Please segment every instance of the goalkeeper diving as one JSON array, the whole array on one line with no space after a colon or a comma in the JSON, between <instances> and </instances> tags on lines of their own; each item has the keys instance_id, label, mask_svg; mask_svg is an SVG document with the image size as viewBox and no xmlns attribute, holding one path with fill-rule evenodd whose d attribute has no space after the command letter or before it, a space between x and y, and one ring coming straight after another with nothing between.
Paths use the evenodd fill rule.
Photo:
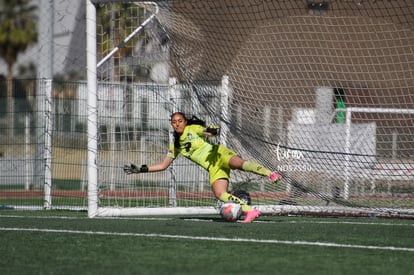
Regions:
<instances>
[{"instance_id":1,"label":"goalkeeper diving","mask_svg":"<svg viewBox=\"0 0 414 275\"><path fill-rule=\"evenodd\" d=\"M224 202L234 202L240 204L245 217L242 223L248 223L260 216L260 211L246 204L244 201L228 192L230 171L235 169L253 173L267 177L274 183L278 182L282 177L279 173L272 172L263 166L257 163L245 160L239 156L232 150L220 144L214 144L208 141L205 137L213 137L219 135L220 128L215 126L205 127L204 121L187 119L184 113L180 112L176 112L171 115L171 124L174 131L174 141L170 146L166 156L162 162L150 166L144 165L140 167L133 164L123 166L124 172L128 174L139 173L156 172L166 170L172 163L176 157L180 154L207 170L209 174L210 183L213 192L216 198Z\"/></svg>"}]
</instances>

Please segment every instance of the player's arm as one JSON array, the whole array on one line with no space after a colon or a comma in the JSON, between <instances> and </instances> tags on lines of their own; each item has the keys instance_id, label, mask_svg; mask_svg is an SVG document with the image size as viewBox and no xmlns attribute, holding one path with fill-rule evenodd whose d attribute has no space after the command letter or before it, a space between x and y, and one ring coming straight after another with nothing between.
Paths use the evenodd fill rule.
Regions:
<instances>
[{"instance_id":1,"label":"player's arm","mask_svg":"<svg viewBox=\"0 0 414 275\"><path fill-rule=\"evenodd\" d=\"M165 170L172 164L173 160L173 158L166 156L163 161L159 163L148 167L148 172L156 172Z\"/></svg>"},{"instance_id":2,"label":"player's arm","mask_svg":"<svg viewBox=\"0 0 414 275\"><path fill-rule=\"evenodd\" d=\"M123 167L123 169L126 174L145 173L152 172L156 172L165 170L170 166L173 161L173 158L166 156L163 161L157 164L149 166L145 165L143 165L140 167L132 163Z\"/></svg>"}]
</instances>

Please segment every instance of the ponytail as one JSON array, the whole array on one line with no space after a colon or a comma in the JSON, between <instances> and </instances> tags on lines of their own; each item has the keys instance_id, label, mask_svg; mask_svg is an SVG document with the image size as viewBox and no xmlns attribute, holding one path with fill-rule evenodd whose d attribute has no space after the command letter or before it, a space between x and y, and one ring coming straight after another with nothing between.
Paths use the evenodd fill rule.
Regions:
<instances>
[{"instance_id":1,"label":"ponytail","mask_svg":"<svg viewBox=\"0 0 414 275\"><path fill-rule=\"evenodd\" d=\"M205 127L206 126L206 122L200 119L196 116L193 115L191 119L187 120L187 125L200 125Z\"/></svg>"}]
</instances>

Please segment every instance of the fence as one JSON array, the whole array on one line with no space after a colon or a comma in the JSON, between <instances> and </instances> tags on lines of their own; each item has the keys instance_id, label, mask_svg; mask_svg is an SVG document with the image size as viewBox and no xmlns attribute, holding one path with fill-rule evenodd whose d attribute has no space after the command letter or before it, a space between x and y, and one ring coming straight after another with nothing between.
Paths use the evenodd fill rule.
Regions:
<instances>
[{"instance_id":1,"label":"fence","mask_svg":"<svg viewBox=\"0 0 414 275\"><path fill-rule=\"evenodd\" d=\"M2 110L8 110L8 104L14 105L13 114L0 112L0 191L0 205L16 207L45 208L69 207L77 209L87 207L87 122L88 118L87 103L87 91L85 82L55 82L39 80L37 85L35 80L30 80L31 88L41 85L41 93L28 95L27 89L14 85L14 90L23 96L13 98L1 97ZM169 116L174 109L180 108L189 113L194 112L191 96L185 89L177 86L144 84L124 84L111 83L98 85L98 97L99 113L98 117L100 170L99 176L100 188L106 190L113 190L122 186L134 184L135 179L124 175L121 167L130 161L136 161L140 163L155 161L165 155L169 144ZM193 178L201 179L201 186L209 180L198 167L190 166L184 159L176 163L187 168L180 170L179 174L162 173L151 179L161 182L168 182L172 177L181 184L199 188L193 179L185 175L191 174ZM181 89L179 93L174 93L174 88ZM220 99L216 94L216 101Z\"/></svg>"}]
</instances>

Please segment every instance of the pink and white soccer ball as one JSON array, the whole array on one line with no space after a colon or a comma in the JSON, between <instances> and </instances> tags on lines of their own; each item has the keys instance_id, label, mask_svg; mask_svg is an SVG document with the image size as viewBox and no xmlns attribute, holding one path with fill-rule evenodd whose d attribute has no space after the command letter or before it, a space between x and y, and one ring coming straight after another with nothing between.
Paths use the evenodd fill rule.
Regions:
<instances>
[{"instance_id":1,"label":"pink and white soccer ball","mask_svg":"<svg viewBox=\"0 0 414 275\"><path fill-rule=\"evenodd\" d=\"M223 203L220 207L220 214L223 219L228 222L235 222L241 217L242 213L242 209L240 205L240 204L229 202L225 202L227 203Z\"/></svg>"}]
</instances>

